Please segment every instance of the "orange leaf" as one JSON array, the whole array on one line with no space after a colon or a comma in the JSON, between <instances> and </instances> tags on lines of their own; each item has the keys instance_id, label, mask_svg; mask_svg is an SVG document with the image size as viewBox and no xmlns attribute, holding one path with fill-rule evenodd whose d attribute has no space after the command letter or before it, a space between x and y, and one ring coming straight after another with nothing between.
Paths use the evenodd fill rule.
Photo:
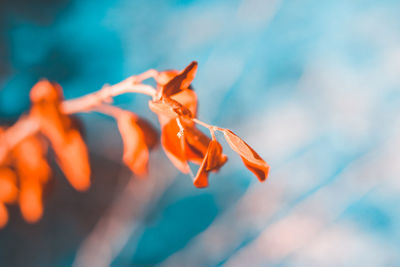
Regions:
<instances>
[{"instance_id":1,"label":"orange leaf","mask_svg":"<svg viewBox=\"0 0 400 267\"><path fill-rule=\"evenodd\" d=\"M193 117L192 112L188 108L177 101L171 98L162 98L162 99L154 101L149 101L149 107L153 112L157 114L159 121L161 125L162 126L169 122L171 120L177 119L179 117L186 118L191 118Z\"/></svg>"},{"instance_id":2,"label":"orange leaf","mask_svg":"<svg viewBox=\"0 0 400 267\"><path fill-rule=\"evenodd\" d=\"M61 87L57 84L56 83L52 83L45 79L43 79L35 84L31 90L30 93L30 98L32 102L48 101L49 102L58 102L62 100L63 96Z\"/></svg>"},{"instance_id":3,"label":"orange leaf","mask_svg":"<svg viewBox=\"0 0 400 267\"><path fill-rule=\"evenodd\" d=\"M206 166L206 160L204 160L199 169L193 182L194 185L198 188L204 188L208 186L208 172L205 170Z\"/></svg>"},{"instance_id":4,"label":"orange leaf","mask_svg":"<svg viewBox=\"0 0 400 267\"><path fill-rule=\"evenodd\" d=\"M225 128L224 133L225 138L232 149L240 155L246 167L255 174L260 181L264 181L268 176L269 170L269 166L250 146L235 134L231 131Z\"/></svg>"},{"instance_id":5,"label":"orange leaf","mask_svg":"<svg viewBox=\"0 0 400 267\"><path fill-rule=\"evenodd\" d=\"M39 122L40 126L40 130L50 141L53 147L61 146L68 138L68 133L77 123L61 112L60 108L60 104L62 100L62 90L60 86L54 83L51 83L46 80L42 80L33 87L31 91L31 99L33 103L30 115L36 118Z\"/></svg>"},{"instance_id":6,"label":"orange leaf","mask_svg":"<svg viewBox=\"0 0 400 267\"><path fill-rule=\"evenodd\" d=\"M60 108L60 104L63 98L61 88L58 84L50 82L46 80L42 80L35 85L31 90L31 100L33 104L31 111L31 116L35 117L40 122L40 131L49 139L53 146L59 145L65 142L68 136L68 130L75 129L78 124L77 119L62 113Z\"/></svg>"},{"instance_id":7,"label":"orange leaf","mask_svg":"<svg viewBox=\"0 0 400 267\"><path fill-rule=\"evenodd\" d=\"M172 119L174 119L178 117L178 115L169 104L161 100L157 100L159 101L149 101L149 106L150 110L151 110L160 117L163 118L165 118L164 121L168 121Z\"/></svg>"},{"instance_id":8,"label":"orange leaf","mask_svg":"<svg viewBox=\"0 0 400 267\"><path fill-rule=\"evenodd\" d=\"M6 144L7 144L7 141L3 139L4 137L4 132L5 132L4 128L0 127L0 165L4 165L9 164L10 156L9 158L8 148Z\"/></svg>"},{"instance_id":9,"label":"orange leaf","mask_svg":"<svg viewBox=\"0 0 400 267\"><path fill-rule=\"evenodd\" d=\"M194 90L189 89L185 89L180 92L170 97L172 99L176 101L188 109L191 113L193 117L195 117L197 113L197 96Z\"/></svg>"},{"instance_id":10,"label":"orange leaf","mask_svg":"<svg viewBox=\"0 0 400 267\"><path fill-rule=\"evenodd\" d=\"M33 105L31 111L31 115L37 118L40 124L40 131L49 139L57 157L58 164L68 180L75 189L82 191L87 189L90 185L90 169L87 148L79 132L73 128L73 123L69 117L61 112L60 105L62 98L62 91L59 85L45 81L40 81L31 89L31 98Z\"/></svg>"},{"instance_id":11,"label":"orange leaf","mask_svg":"<svg viewBox=\"0 0 400 267\"><path fill-rule=\"evenodd\" d=\"M16 201L18 193L18 189L16 185L17 178L15 174L11 169L3 167L4 168L0 168L0 203L12 203Z\"/></svg>"},{"instance_id":12,"label":"orange leaf","mask_svg":"<svg viewBox=\"0 0 400 267\"><path fill-rule=\"evenodd\" d=\"M136 120L136 124L140 127L143 132L146 144L150 150L154 148L158 145L159 141L159 133L156 129L156 128L151 125L147 120L141 118L137 118Z\"/></svg>"},{"instance_id":13,"label":"orange leaf","mask_svg":"<svg viewBox=\"0 0 400 267\"><path fill-rule=\"evenodd\" d=\"M68 134L67 138L64 143L53 147L57 157L57 161L61 169L70 183L75 189L80 191L84 191L88 189L90 185L90 168L87 148L80 134L77 130L70 130Z\"/></svg>"},{"instance_id":14,"label":"orange leaf","mask_svg":"<svg viewBox=\"0 0 400 267\"><path fill-rule=\"evenodd\" d=\"M208 154L207 165L206 170L209 171L219 170L226 162L227 160L227 156L223 154L222 153L222 146L215 140L210 141L214 144L210 144L208 150Z\"/></svg>"},{"instance_id":15,"label":"orange leaf","mask_svg":"<svg viewBox=\"0 0 400 267\"><path fill-rule=\"evenodd\" d=\"M46 160L45 155L47 148L45 144L40 140L38 136L34 135L26 138L17 145L12 151L17 171L20 176L27 177L37 180L43 183L47 182L50 175L51 170Z\"/></svg>"},{"instance_id":16,"label":"orange leaf","mask_svg":"<svg viewBox=\"0 0 400 267\"><path fill-rule=\"evenodd\" d=\"M40 130L51 142L52 146L56 146L65 142L67 137L67 133L66 125L68 122L68 117L62 115L59 109L58 104L52 103L42 102L40 103L34 104L31 110L31 116L32 116L38 119L40 126Z\"/></svg>"},{"instance_id":17,"label":"orange leaf","mask_svg":"<svg viewBox=\"0 0 400 267\"><path fill-rule=\"evenodd\" d=\"M136 118L127 112L123 112L117 119L118 126L124 145L123 161L135 174L141 176L147 174L147 169L149 156L149 152L146 143L145 137L143 132L139 125L136 122Z\"/></svg>"},{"instance_id":18,"label":"orange leaf","mask_svg":"<svg viewBox=\"0 0 400 267\"><path fill-rule=\"evenodd\" d=\"M176 120L171 120L163 126L162 130L161 139L161 143L164 150L166 154L172 163L183 173L189 173L190 170L185 153L184 142L183 135L178 138L178 133L180 133L180 129L178 125Z\"/></svg>"},{"instance_id":19,"label":"orange leaf","mask_svg":"<svg viewBox=\"0 0 400 267\"><path fill-rule=\"evenodd\" d=\"M185 130L185 134L186 148L187 159L191 161L200 165L201 164L206 153L211 139L193 125L189 125L185 123L184 122L183 126Z\"/></svg>"},{"instance_id":20,"label":"orange leaf","mask_svg":"<svg viewBox=\"0 0 400 267\"><path fill-rule=\"evenodd\" d=\"M181 116L192 117L192 114L190 110L180 103L170 98L162 98L161 100L151 101L149 102L149 106L152 111L158 115L160 115L168 117L171 119L178 117L176 116Z\"/></svg>"},{"instance_id":21,"label":"orange leaf","mask_svg":"<svg viewBox=\"0 0 400 267\"><path fill-rule=\"evenodd\" d=\"M42 195L42 188L38 182L23 180L21 183L21 190L19 196L19 203L21 212L25 220L30 223L34 223L38 221L42 216L43 212Z\"/></svg>"},{"instance_id":22,"label":"orange leaf","mask_svg":"<svg viewBox=\"0 0 400 267\"><path fill-rule=\"evenodd\" d=\"M157 85L162 86L163 86L166 84L177 75L178 75L179 71L175 70L165 70L167 71L162 71L160 72L154 77L156 81Z\"/></svg>"},{"instance_id":23,"label":"orange leaf","mask_svg":"<svg viewBox=\"0 0 400 267\"><path fill-rule=\"evenodd\" d=\"M202 162L204 157L205 153L196 149L196 148L192 146L188 143L186 137L185 139L185 151L187 159L187 160L196 164L201 165Z\"/></svg>"},{"instance_id":24,"label":"orange leaf","mask_svg":"<svg viewBox=\"0 0 400 267\"><path fill-rule=\"evenodd\" d=\"M162 89L162 96L167 97L171 96L179 92L180 90L188 88L193 80L196 74L197 70L197 62L193 61L182 71L168 82Z\"/></svg>"},{"instance_id":25,"label":"orange leaf","mask_svg":"<svg viewBox=\"0 0 400 267\"><path fill-rule=\"evenodd\" d=\"M194 180L194 184L195 186L200 188L207 187L208 185L208 175L209 171L218 169L226 162L227 158L222 153L222 146L215 140L211 140L209 143L206 154L200 167Z\"/></svg>"},{"instance_id":26,"label":"orange leaf","mask_svg":"<svg viewBox=\"0 0 400 267\"><path fill-rule=\"evenodd\" d=\"M8 212L6 207L3 202L2 204L0 201L0 228L4 228L6 225L8 221Z\"/></svg>"}]
</instances>

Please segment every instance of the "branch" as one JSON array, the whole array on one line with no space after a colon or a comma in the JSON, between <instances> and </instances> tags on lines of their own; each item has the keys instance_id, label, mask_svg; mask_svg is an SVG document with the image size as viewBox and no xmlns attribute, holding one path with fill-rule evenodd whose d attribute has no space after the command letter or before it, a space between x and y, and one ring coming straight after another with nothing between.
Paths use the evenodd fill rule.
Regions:
<instances>
[{"instance_id":1,"label":"branch","mask_svg":"<svg viewBox=\"0 0 400 267\"><path fill-rule=\"evenodd\" d=\"M65 101L61 104L61 108L65 114L71 114L81 112L86 112L91 110L97 106L106 103L110 103L113 97L126 93L138 93L148 95L154 97L156 92L156 90L151 86L139 83L137 83L136 77L132 76L127 79L120 82L112 86L107 86L98 91L76 99Z\"/></svg>"},{"instance_id":2,"label":"branch","mask_svg":"<svg viewBox=\"0 0 400 267\"><path fill-rule=\"evenodd\" d=\"M156 91L153 87L149 85L141 84L142 81L155 76L158 72L154 70L149 70L139 75L130 77L114 85L104 87L98 91L89 94L75 99L66 100L61 103L61 109L66 114L71 114L91 111L104 103L108 103L112 102L113 97L126 93L139 93L155 97ZM10 150L27 137L34 134L39 131L39 124L33 117L22 115L15 124L6 129L2 134L0 131L0 164L5 160L6 156Z\"/></svg>"}]
</instances>

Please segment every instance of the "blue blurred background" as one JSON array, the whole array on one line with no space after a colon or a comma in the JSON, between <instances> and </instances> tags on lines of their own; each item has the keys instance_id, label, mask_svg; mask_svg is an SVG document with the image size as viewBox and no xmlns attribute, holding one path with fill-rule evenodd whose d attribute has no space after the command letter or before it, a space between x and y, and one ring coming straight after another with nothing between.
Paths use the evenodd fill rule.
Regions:
<instances>
[{"instance_id":1,"label":"blue blurred background","mask_svg":"<svg viewBox=\"0 0 400 267\"><path fill-rule=\"evenodd\" d=\"M149 69L182 69L192 60L199 61L199 70L193 84L199 98L199 117L204 121L232 129L252 145L271 166L270 180L260 185L224 142L224 149L230 157L228 164L217 174L211 175L210 188L195 189L190 178L177 172L159 148L152 154L149 180L138 182L120 162L122 146L117 128L112 120L99 114L82 114L94 172L92 189L85 193L74 192L57 170L47 197L44 217L38 224L29 225L22 221L17 208L12 207L10 224L0 232L0 266L218 266L400 266L400 193L400 2L396 0L367 1L267 0L230 0L222 1L198 0L139 1L49 0L0 0L0 123L11 124L29 107L29 89L42 77L59 82L64 88L66 98L77 97ZM156 117L148 112L146 96L125 95L116 98L116 104L156 122Z\"/></svg>"}]
</instances>

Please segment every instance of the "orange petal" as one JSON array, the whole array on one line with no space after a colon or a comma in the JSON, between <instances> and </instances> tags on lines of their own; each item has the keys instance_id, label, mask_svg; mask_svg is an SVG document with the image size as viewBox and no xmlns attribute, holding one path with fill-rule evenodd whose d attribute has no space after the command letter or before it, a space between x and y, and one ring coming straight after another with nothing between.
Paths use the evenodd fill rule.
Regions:
<instances>
[{"instance_id":1,"label":"orange petal","mask_svg":"<svg viewBox=\"0 0 400 267\"><path fill-rule=\"evenodd\" d=\"M83 191L87 190L90 186L90 167L88 153L86 146L80 134L77 130L70 130L67 138L66 142L55 147L54 148L57 157L57 161L60 167L67 179L70 183L76 190Z\"/></svg>"},{"instance_id":2,"label":"orange petal","mask_svg":"<svg viewBox=\"0 0 400 267\"><path fill-rule=\"evenodd\" d=\"M8 212L6 207L3 202L2 204L0 201L0 229L5 227L8 221Z\"/></svg>"},{"instance_id":3,"label":"orange petal","mask_svg":"<svg viewBox=\"0 0 400 267\"><path fill-rule=\"evenodd\" d=\"M24 219L30 223L34 223L41 219L43 213L42 194L42 188L38 182L27 181L23 181L21 186L21 190L19 196L19 201L20 209Z\"/></svg>"},{"instance_id":4,"label":"orange petal","mask_svg":"<svg viewBox=\"0 0 400 267\"><path fill-rule=\"evenodd\" d=\"M197 65L198 65L196 61L193 61L182 71L176 76L167 83L162 89L162 94L164 97L168 97L173 95L177 93L181 90L189 87L195 76L197 71Z\"/></svg>"},{"instance_id":5,"label":"orange petal","mask_svg":"<svg viewBox=\"0 0 400 267\"><path fill-rule=\"evenodd\" d=\"M171 120L163 126L162 130L161 139L161 143L164 150L166 154L170 160L181 172L185 173L189 173L190 169L187 161L184 149L184 136L178 137L178 133L180 133L180 129L178 125L176 120Z\"/></svg>"},{"instance_id":6,"label":"orange petal","mask_svg":"<svg viewBox=\"0 0 400 267\"><path fill-rule=\"evenodd\" d=\"M149 152L146 144L145 137L142 130L136 122L136 118L127 112L123 112L117 119L118 126L124 145L123 161L134 173L141 176L147 174L147 169L149 156Z\"/></svg>"},{"instance_id":7,"label":"orange petal","mask_svg":"<svg viewBox=\"0 0 400 267\"><path fill-rule=\"evenodd\" d=\"M264 181L268 176L269 170L269 166L251 147L235 134L231 131L225 128L224 133L225 138L232 149L240 155L246 167L256 175L260 181Z\"/></svg>"},{"instance_id":8,"label":"orange petal","mask_svg":"<svg viewBox=\"0 0 400 267\"><path fill-rule=\"evenodd\" d=\"M18 193L18 189L16 185L17 178L15 174L11 169L2 167L4 168L0 168L0 202L3 203L12 203L16 201Z\"/></svg>"}]
</instances>

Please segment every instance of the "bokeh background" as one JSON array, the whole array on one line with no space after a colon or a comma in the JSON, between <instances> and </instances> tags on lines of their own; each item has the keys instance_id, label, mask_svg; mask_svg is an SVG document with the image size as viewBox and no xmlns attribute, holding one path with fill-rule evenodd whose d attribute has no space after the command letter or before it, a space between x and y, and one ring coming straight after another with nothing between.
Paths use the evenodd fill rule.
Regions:
<instances>
[{"instance_id":1,"label":"bokeh background","mask_svg":"<svg viewBox=\"0 0 400 267\"><path fill-rule=\"evenodd\" d=\"M71 188L57 169L45 201L45 215L39 223L30 225L23 221L16 207L12 207L9 225L0 232L0 266L218 266L396 266L400 265L400 67L400 2L396 0L225 0L109 1L79 0L0 0L0 123L10 125L29 107L28 90L42 77L59 82L64 88L66 98L77 97L149 69L182 69L192 60L199 61L199 71L193 84L199 97L199 117L204 121L234 130L258 151L272 167L269 179L261 184L241 163L240 159L224 144L225 151L230 157L228 164L217 174L211 175L210 188L196 190L190 178L177 172L160 149L152 153L149 178L144 181L137 180L121 163L122 144L115 124L110 118L97 114L81 114L91 155L93 185L88 192L78 193ZM148 111L146 96L125 95L116 98L116 104L156 122L156 117Z\"/></svg>"}]
</instances>

